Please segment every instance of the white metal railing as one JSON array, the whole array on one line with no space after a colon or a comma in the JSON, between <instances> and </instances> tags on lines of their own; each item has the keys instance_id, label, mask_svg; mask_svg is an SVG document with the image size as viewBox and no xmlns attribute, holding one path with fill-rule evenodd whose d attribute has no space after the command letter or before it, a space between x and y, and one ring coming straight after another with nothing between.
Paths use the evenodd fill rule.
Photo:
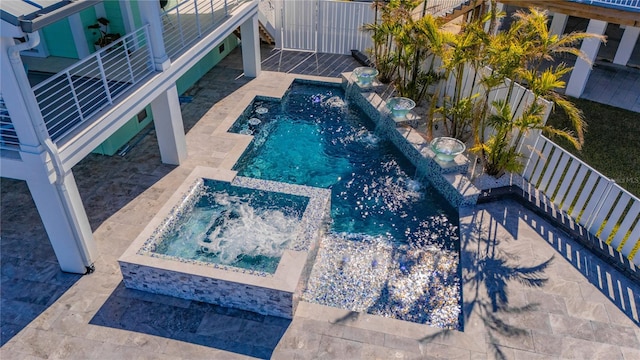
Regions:
<instances>
[{"instance_id":1,"label":"white metal railing","mask_svg":"<svg viewBox=\"0 0 640 360\"><path fill-rule=\"evenodd\" d=\"M20 145L18 137L7 108L3 98L0 96L0 149L4 150L19 151Z\"/></svg>"},{"instance_id":2,"label":"white metal railing","mask_svg":"<svg viewBox=\"0 0 640 360\"><path fill-rule=\"evenodd\" d=\"M33 89L37 101L47 129L52 140L56 141L81 125L86 123L98 112L111 104L128 90L154 71L152 54L149 44L148 26L144 26L110 44L106 47L37 85Z\"/></svg>"},{"instance_id":3,"label":"white metal railing","mask_svg":"<svg viewBox=\"0 0 640 360\"><path fill-rule=\"evenodd\" d=\"M186 48L212 31L218 25L237 7L251 0L184 0L162 12L163 36L166 52L172 60L180 54Z\"/></svg>"},{"instance_id":4,"label":"white metal railing","mask_svg":"<svg viewBox=\"0 0 640 360\"><path fill-rule=\"evenodd\" d=\"M613 180L608 178L554 143L543 135L539 135L535 145L535 149L523 172L523 178L547 196L557 207L569 215L592 234L607 242L635 264L640 267L640 250L631 258L631 252L640 240L640 199L621 187Z\"/></svg>"},{"instance_id":5,"label":"white metal railing","mask_svg":"<svg viewBox=\"0 0 640 360\"><path fill-rule=\"evenodd\" d=\"M431 14L435 17L445 16L453 12L457 8L475 1L476 0L436 0L430 1L423 2L414 10L413 15L420 15L424 13ZM422 9L426 6L426 12Z\"/></svg>"},{"instance_id":6,"label":"white metal railing","mask_svg":"<svg viewBox=\"0 0 640 360\"><path fill-rule=\"evenodd\" d=\"M574 2L583 3L600 6L611 7L640 12L640 0L569 0Z\"/></svg>"}]
</instances>

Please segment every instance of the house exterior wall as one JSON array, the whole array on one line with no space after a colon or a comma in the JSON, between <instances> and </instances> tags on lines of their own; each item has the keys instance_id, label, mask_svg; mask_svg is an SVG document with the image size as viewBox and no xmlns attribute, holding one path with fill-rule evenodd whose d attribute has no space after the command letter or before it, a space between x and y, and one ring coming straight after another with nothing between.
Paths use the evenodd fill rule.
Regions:
<instances>
[{"instance_id":1,"label":"house exterior wall","mask_svg":"<svg viewBox=\"0 0 640 360\"><path fill-rule=\"evenodd\" d=\"M74 42L71 27L67 19L63 19L42 29L43 39L46 43L50 56L54 56L70 58L79 58Z\"/></svg>"},{"instance_id":2,"label":"house exterior wall","mask_svg":"<svg viewBox=\"0 0 640 360\"><path fill-rule=\"evenodd\" d=\"M178 89L178 93L182 95L186 91L231 52L239 43L237 37L232 34L226 38L223 42L211 51L196 64L189 69L176 83ZM224 45L224 49L221 53L220 49Z\"/></svg>"}]
</instances>

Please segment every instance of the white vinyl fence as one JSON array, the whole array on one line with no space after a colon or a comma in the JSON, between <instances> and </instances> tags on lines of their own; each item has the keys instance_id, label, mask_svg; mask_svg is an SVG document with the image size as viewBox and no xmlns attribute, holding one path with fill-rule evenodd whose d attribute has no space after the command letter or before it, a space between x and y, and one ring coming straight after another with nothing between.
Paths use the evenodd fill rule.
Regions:
<instances>
[{"instance_id":1,"label":"white vinyl fence","mask_svg":"<svg viewBox=\"0 0 640 360\"><path fill-rule=\"evenodd\" d=\"M266 19L274 18L276 48L342 54L350 54L350 50L357 49L362 51L372 46L370 34L361 31L363 25L374 22L374 11L370 3L354 2L344 2L328 0L305 0L301 1L281 0L262 0L270 5L261 7L261 11L270 8L273 14L265 14Z\"/></svg>"},{"instance_id":2,"label":"white vinyl fence","mask_svg":"<svg viewBox=\"0 0 640 360\"><path fill-rule=\"evenodd\" d=\"M640 266L640 250L631 258L631 252L640 240L640 200L610 179L601 174L545 137L541 135L537 137L534 152L527 164L523 174L524 179L531 183L534 187L541 191L560 209L569 215L592 234L605 241L620 252L637 266Z\"/></svg>"},{"instance_id":3,"label":"white vinyl fence","mask_svg":"<svg viewBox=\"0 0 640 360\"><path fill-rule=\"evenodd\" d=\"M323 0L261 0L260 10L262 14L261 19L268 22L267 29L271 27L270 20L274 21L276 48L338 54L349 54L352 49L363 51L372 47L371 34L362 31L363 24L374 23L376 14L371 2ZM466 0L428 0L427 5L427 12L437 16L445 15ZM422 2L415 12L421 12Z\"/></svg>"}]
</instances>

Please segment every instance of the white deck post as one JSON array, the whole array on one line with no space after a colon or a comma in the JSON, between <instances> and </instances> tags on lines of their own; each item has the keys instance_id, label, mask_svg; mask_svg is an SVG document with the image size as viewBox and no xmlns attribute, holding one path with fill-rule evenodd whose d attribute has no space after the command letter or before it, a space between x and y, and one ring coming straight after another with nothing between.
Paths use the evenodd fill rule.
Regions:
<instances>
[{"instance_id":1,"label":"white deck post","mask_svg":"<svg viewBox=\"0 0 640 360\"><path fill-rule=\"evenodd\" d=\"M68 17L68 21L72 31L72 35L76 49L78 53L78 56L81 60L90 55L91 51L88 46L87 39L85 33L85 28L80 17L79 12Z\"/></svg>"},{"instance_id":2,"label":"white deck post","mask_svg":"<svg viewBox=\"0 0 640 360\"><path fill-rule=\"evenodd\" d=\"M591 70L591 66L582 59L578 58L572 72L566 88L565 94L577 98L581 96L588 80ZM601 42L599 39L589 38L583 41L581 49L592 62L595 61ZM604 35L607 26L607 22L599 20L591 19L586 32L591 34Z\"/></svg>"},{"instance_id":3,"label":"white deck post","mask_svg":"<svg viewBox=\"0 0 640 360\"><path fill-rule=\"evenodd\" d=\"M615 55L613 62L620 65L626 66L634 50L637 41L640 34L640 28L638 27L627 26L624 32Z\"/></svg>"},{"instance_id":4,"label":"white deck post","mask_svg":"<svg viewBox=\"0 0 640 360\"><path fill-rule=\"evenodd\" d=\"M151 102L151 106L162 162L168 164L178 165L187 158L186 141L176 84L175 84L166 91L162 93L155 99Z\"/></svg>"},{"instance_id":5,"label":"white deck post","mask_svg":"<svg viewBox=\"0 0 640 360\"><path fill-rule=\"evenodd\" d=\"M255 15L241 25L241 45L243 65L244 75L248 77L256 77L260 74L261 70L260 48L258 30L258 15Z\"/></svg>"},{"instance_id":6,"label":"white deck post","mask_svg":"<svg viewBox=\"0 0 640 360\"><path fill-rule=\"evenodd\" d=\"M549 28L549 32L552 34L558 35L562 35L564 32L568 18L569 16L565 14L559 13L554 13L552 19L552 21Z\"/></svg>"},{"instance_id":7,"label":"white deck post","mask_svg":"<svg viewBox=\"0 0 640 360\"><path fill-rule=\"evenodd\" d=\"M155 68L159 71L165 71L170 65L170 61L166 52L163 39L163 30L161 14L159 3L158 1L138 1L139 10L142 20L145 24L149 24L149 29L150 45L154 59Z\"/></svg>"},{"instance_id":8,"label":"white deck post","mask_svg":"<svg viewBox=\"0 0 640 360\"><path fill-rule=\"evenodd\" d=\"M93 236L73 175L69 171L56 181L57 177L52 167L52 158L46 153L37 134L46 130L33 93L19 91L29 87L27 77L19 63L17 71L6 71L1 78L1 88L9 90L1 93L6 105L20 142L21 158L9 171L3 171L2 175L22 179L26 181L62 270L68 272L84 274L92 266L97 253ZM10 59L7 49L15 43L12 38L0 37L0 60L9 70Z\"/></svg>"},{"instance_id":9,"label":"white deck post","mask_svg":"<svg viewBox=\"0 0 640 360\"><path fill-rule=\"evenodd\" d=\"M97 249L86 213L72 173L68 173L58 182L51 183L46 165L43 161L26 179L30 191L52 245L62 271L81 274L87 273L88 269L92 266L97 256Z\"/></svg>"}]
</instances>

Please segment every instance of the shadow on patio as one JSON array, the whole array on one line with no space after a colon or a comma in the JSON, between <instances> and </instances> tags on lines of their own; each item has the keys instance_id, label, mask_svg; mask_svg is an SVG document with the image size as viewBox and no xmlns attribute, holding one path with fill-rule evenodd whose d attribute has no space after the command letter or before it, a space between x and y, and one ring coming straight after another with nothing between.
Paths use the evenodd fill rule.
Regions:
<instances>
[{"instance_id":1,"label":"shadow on patio","mask_svg":"<svg viewBox=\"0 0 640 360\"><path fill-rule=\"evenodd\" d=\"M91 320L89 324L143 333L205 346L244 355L260 358L270 358L276 346L291 323L291 320L199 302L185 300L167 296L153 294L125 288L121 282Z\"/></svg>"}]
</instances>

